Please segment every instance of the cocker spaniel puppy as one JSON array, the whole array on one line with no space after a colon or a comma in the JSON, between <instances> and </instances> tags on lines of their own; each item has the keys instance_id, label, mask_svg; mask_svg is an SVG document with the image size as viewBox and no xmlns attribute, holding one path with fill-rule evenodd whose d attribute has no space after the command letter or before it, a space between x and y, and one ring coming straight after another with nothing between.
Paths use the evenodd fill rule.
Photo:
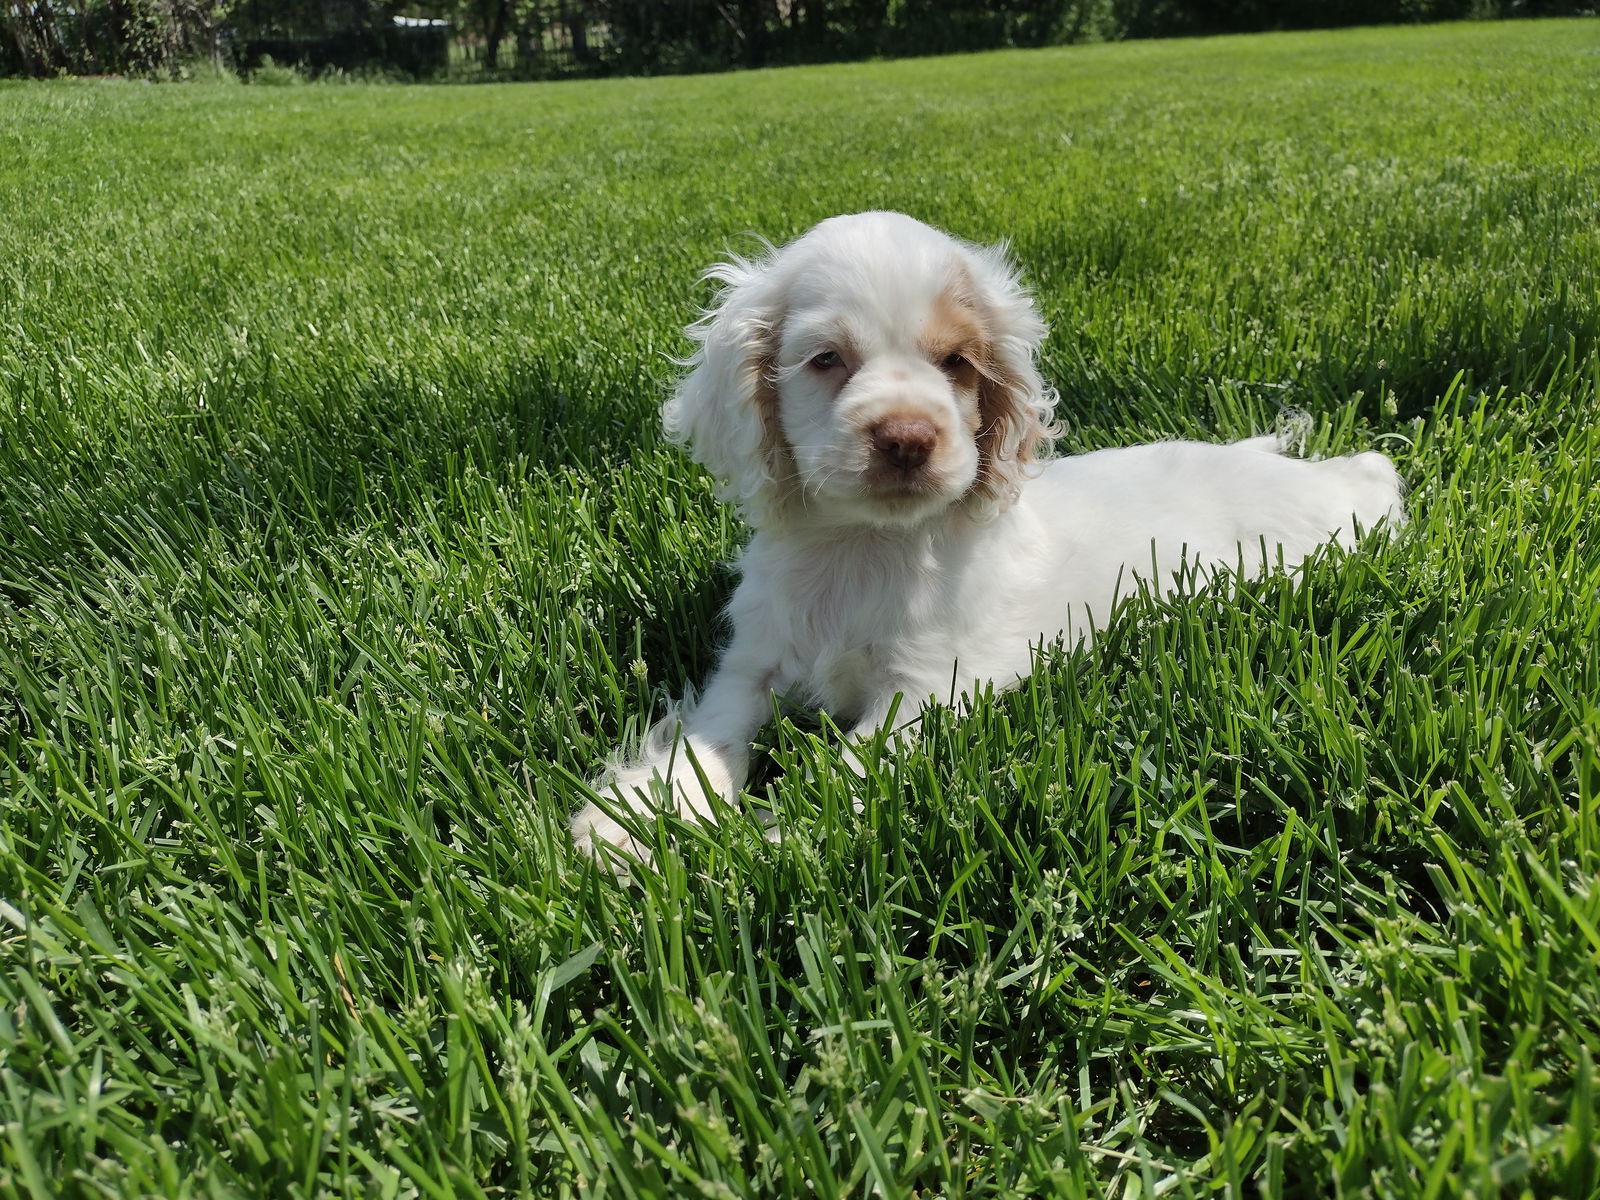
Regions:
<instances>
[{"instance_id":1,"label":"cocker spaniel puppy","mask_svg":"<svg viewBox=\"0 0 1600 1200\"><path fill-rule=\"evenodd\" d=\"M595 786L631 810L668 800L682 815L710 819L709 791L731 801L745 780L750 739L771 714L773 694L830 711L860 736L875 732L904 696L903 713L958 697L987 680L1004 687L1027 672L1039 643L1087 636L1142 579L1160 593L1180 574L1298 563L1324 542L1350 543L1357 529L1402 519L1400 480L1390 460L1375 452L1316 462L1284 457L1279 438L1258 437L1225 445L1166 442L1044 461L1056 398L1035 367L1045 327L1002 249L967 244L902 214L873 212L833 218L757 261L733 260L707 273L722 286L712 308L688 333L698 343L689 372L663 410L667 437L686 445L753 527L729 609L732 637L703 692L653 727L640 760L619 763ZM572 820L574 840L592 851L606 843L639 854L622 825L591 803Z\"/></svg>"}]
</instances>

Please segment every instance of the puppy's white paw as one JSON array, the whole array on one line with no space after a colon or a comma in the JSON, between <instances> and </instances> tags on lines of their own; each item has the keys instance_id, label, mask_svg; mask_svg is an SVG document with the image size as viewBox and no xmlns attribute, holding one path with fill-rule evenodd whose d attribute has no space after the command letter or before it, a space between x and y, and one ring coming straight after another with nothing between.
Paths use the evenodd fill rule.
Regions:
<instances>
[{"instance_id":1,"label":"puppy's white paw","mask_svg":"<svg viewBox=\"0 0 1600 1200\"><path fill-rule=\"evenodd\" d=\"M712 821L714 812L707 789L724 799L731 799L732 780L726 765L713 754L699 758L699 772L685 754L676 756L669 764L647 763L615 768L592 786L611 801L609 808L647 814L668 808L687 820ZM601 858L609 846L648 864L651 855L617 819L593 802L575 815L570 826L575 847Z\"/></svg>"},{"instance_id":2,"label":"puppy's white paw","mask_svg":"<svg viewBox=\"0 0 1600 1200\"><path fill-rule=\"evenodd\" d=\"M631 809L647 811L668 807L684 819L710 822L716 819L713 798L729 804L735 803L736 791L729 766L715 752L702 748L697 751L692 762L688 749L681 749L668 763L647 763L615 769L595 787L605 795L619 795Z\"/></svg>"},{"instance_id":3,"label":"puppy's white paw","mask_svg":"<svg viewBox=\"0 0 1600 1200\"><path fill-rule=\"evenodd\" d=\"M570 830L575 847L580 851L605 861L613 859L612 851L618 851L622 854L647 864L651 861L650 852L618 821L595 803L589 803L571 819Z\"/></svg>"}]
</instances>

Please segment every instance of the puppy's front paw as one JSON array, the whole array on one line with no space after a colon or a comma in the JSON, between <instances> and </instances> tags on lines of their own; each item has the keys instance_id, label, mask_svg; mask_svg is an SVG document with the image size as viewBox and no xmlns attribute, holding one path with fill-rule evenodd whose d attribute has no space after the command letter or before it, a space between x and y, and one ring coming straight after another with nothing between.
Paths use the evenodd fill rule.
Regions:
<instances>
[{"instance_id":1,"label":"puppy's front paw","mask_svg":"<svg viewBox=\"0 0 1600 1200\"><path fill-rule=\"evenodd\" d=\"M592 786L606 799L612 812L649 813L665 809L685 819L710 822L716 819L715 799L731 803L736 789L731 769L725 757L713 750L702 748L692 756L687 750L666 761L616 767ZM603 806L590 802L571 821L572 840L578 849L603 858L611 847L646 863L651 862L649 851Z\"/></svg>"},{"instance_id":2,"label":"puppy's front paw","mask_svg":"<svg viewBox=\"0 0 1600 1200\"><path fill-rule=\"evenodd\" d=\"M664 774L661 764L645 764L616 768L593 784L594 789L609 800L613 812L651 813L665 808L690 818L708 819L710 808L703 785L689 763L674 762ZM624 825L599 804L590 802L572 819L571 828L574 844L581 850L601 857L609 846L644 862L650 862L649 853Z\"/></svg>"},{"instance_id":3,"label":"puppy's front paw","mask_svg":"<svg viewBox=\"0 0 1600 1200\"><path fill-rule=\"evenodd\" d=\"M643 863L651 862L650 853L616 818L609 814L598 804L590 802L571 819L570 830L574 845L579 851L604 860L609 859L611 851L618 851Z\"/></svg>"}]
</instances>

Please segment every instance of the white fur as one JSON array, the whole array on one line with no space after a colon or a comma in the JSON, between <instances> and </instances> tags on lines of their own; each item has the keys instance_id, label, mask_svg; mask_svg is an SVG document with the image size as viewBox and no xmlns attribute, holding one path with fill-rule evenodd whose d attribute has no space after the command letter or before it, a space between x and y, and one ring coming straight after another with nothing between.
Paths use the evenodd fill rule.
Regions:
<instances>
[{"instance_id":1,"label":"white fur","mask_svg":"<svg viewBox=\"0 0 1600 1200\"><path fill-rule=\"evenodd\" d=\"M714 817L708 790L731 802L745 780L750 739L771 714L773 694L829 710L861 738L876 732L902 694L906 716L925 704L953 701L985 681L1008 686L1031 669L1033 647L1063 636L1069 644L1090 635L1142 578L1157 592L1170 591L1179 572L1296 565L1325 542L1351 543L1358 528L1402 521L1401 483L1391 462L1375 451L1321 462L1284 457L1280 438L1259 437L1226 445L1167 442L1035 462L1053 432L1054 399L1034 366L1045 329L1001 249L977 248L897 213L867 213L828 220L756 262L735 261L708 272L722 287L714 307L689 331L699 344L688 374L664 408L664 429L714 475L755 531L739 562L742 578L729 606L733 636L702 694L654 727L640 759L615 766L596 786L628 810L647 808L655 780L683 816ZM620 824L592 803L572 820L574 840L591 851L606 843L639 853ZM979 332L962 367L931 343L953 298Z\"/></svg>"}]
</instances>

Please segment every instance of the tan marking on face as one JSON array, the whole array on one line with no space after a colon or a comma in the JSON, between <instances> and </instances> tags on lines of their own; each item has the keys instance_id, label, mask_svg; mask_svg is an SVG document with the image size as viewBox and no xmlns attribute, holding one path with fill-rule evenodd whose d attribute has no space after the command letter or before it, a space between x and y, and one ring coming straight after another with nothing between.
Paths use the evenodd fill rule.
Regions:
<instances>
[{"instance_id":1,"label":"tan marking on face","mask_svg":"<svg viewBox=\"0 0 1600 1200\"><path fill-rule=\"evenodd\" d=\"M919 335L919 347L926 360L942 370L947 359L955 353L966 361L946 373L959 391L968 395L981 390L981 379L988 366L988 341L985 327L978 313L965 297L966 286L958 282L945 289L935 300L932 311ZM979 408L963 406L962 417L969 433L977 433L980 420Z\"/></svg>"},{"instance_id":2,"label":"tan marking on face","mask_svg":"<svg viewBox=\"0 0 1600 1200\"><path fill-rule=\"evenodd\" d=\"M981 427L978 442L981 460L987 465L997 457L1006 457L1023 464L1035 462L1035 447L1046 432L1026 402L1027 393L1022 381L999 363L987 366L979 383L978 396Z\"/></svg>"},{"instance_id":3,"label":"tan marking on face","mask_svg":"<svg viewBox=\"0 0 1600 1200\"><path fill-rule=\"evenodd\" d=\"M971 359L975 369L977 398L972 427L979 455L978 482L974 490L980 495L996 496L1018 467L1036 461L1035 448L1046 432L1027 402L1028 389L1024 381L992 350L987 333L994 320L974 280L964 268L958 268L957 276L935 307L936 315L953 309L966 324L978 330L977 355Z\"/></svg>"},{"instance_id":4,"label":"tan marking on face","mask_svg":"<svg viewBox=\"0 0 1600 1200\"><path fill-rule=\"evenodd\" d=\"M941 293L934 303L933 310L919 334L919 347L927 359L938 366L952 353L960 354L976 367L987 357L987 340L985 328L977 312L964 300L953 286Z\"/></svg>"},{"instance_id":5,"label":"tan marking on face","mask_svg":"<svg viewBox=\"0 0 1600 1200\"><path fill-rule=\"evenodd\" d=\"M762 430L761 448L774 479L781 488L787 488L795 478L796 467L791 446L783 430L779 414L781 399L776 381L778 333L775 325L770 335L748 358L745 368L748 373L746 386L750 401L758 414Z\"/></svg>"}]
</instances>

